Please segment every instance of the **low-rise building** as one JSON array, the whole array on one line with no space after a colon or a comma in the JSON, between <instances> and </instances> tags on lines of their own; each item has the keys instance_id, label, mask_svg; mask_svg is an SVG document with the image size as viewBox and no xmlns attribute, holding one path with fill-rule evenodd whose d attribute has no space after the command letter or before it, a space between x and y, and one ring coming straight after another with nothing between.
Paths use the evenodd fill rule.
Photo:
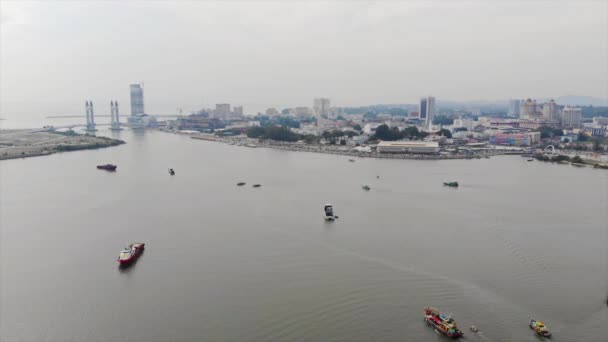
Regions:
<instances>
[{"instance_id":1,"label":"low-rise building","mask_svg":"<svg viewBox=\"0 0 608 342\"><path fill-rule=\"evenodd\" d=\"M474 120L460 117L460 118L454 120L453 127L453 129L460 128L466 128L467 131L472 131L474 127Z\"/></svg>"},{"instance_id":2,"label":"low-rise building","mask_svg":"<svg viewBox=\"0 0 608 342\"><path fill-rule=\"evenodd\" d=\"M382 124L376 123L368 123L363 127L363 131L365 135L366 134L370 135L375 134L376 128Z\"/></svg>"},{"instance_id":3,"label":"low-rise building","mask_svg":"<svg viewBox=\"0 0 608 342\"><path fill-rule=\"evenodd\" d=\"M524 134L526 134L529 136L530 140L530 144L534 144L540 141L541 139L541 133L539 132L528 132Z\"/></svg>"},{"instance_id":4,"label":"low-rise building","mask_svg":"<svg viewBox=\"0 0 608 342\"><path fill-rule=\"evenodd\" d=\"M490 144L497 145L523 146L530 146L530 136L527 134L511 134L499 133L491 136L489 140Z\"/></svg>"},{"instance_id":5,"label":"low-rise building","mask_svg":"<svg viewBox=\"0 0 608 342\"><path fill-rule=\"evenodd\" d=\"M537 129L542 126L557 128L559 127L559 122L557 121L549 121L540 119L538 120L520 120L519 123L519 128L528 129Z\"/></svg>"},{"instance_id":6,"label":"low-rise building","mask_svg":"<svg viewBox=\"0 0 608 342\"><path fill-rule=\"evenodd\" d=\"M208 116L200 115L193 114L188 116L179 118L171 123L172 127L179 130L190 130L205 131L212 130L225 127L225 124L221 120L214 118L209 118Z\"/></svg>"},{"instance_id":7,"label":"low-rise building","mask_svg":"<svg viewBox=\"0 0 608 342\"><path fill-rule=\"evenodd\" d=\"M562 143L566 143L577 142L578 140L578 134L572 133L568 133L562 136L561 136L560 140Z\"/></svg>"},{"instance_id":8,"label":"low-rise building","mask_svg":"<svg viewBox=\"0 0 608 342\"><path fill-rule=\"evenodd\" d=\"M380 141L377 146L377 151L381 153L401 153L424 154L435 154L439 152L439 146L438 142L405 141Z\"/></svg>"},{"instance_id":9,"label":"low-rise building","mask_svg":"<svg viewBox=\"0 0 608 342\"><path fill-rule=\"evenodd\" d=\"M599 126L608 126L608 117L593 117L592 121L594 125Z\"/></svg>"},{"instance_id":10,"label":"low-rise building","mask_svg":"<svg viewBox=\"0 0 608 342\"><path fill-rule=\"evenodd\" d=\"M605 136L606 132L605 126L592 126L594 127L590 127L591 134L592 136L601 137Z\"/></svg>"},{"instance_id":11,"label":"low-rise building","mask_svg":"<svg viewBox=\"0 0 608 342\"><path fill-rule=\"evenodd\" d=\"M275 108L271 107L271 108L266 109L265 114L267 116L277 116L279 115L279 111Z\"/></svg>"},{"instance_id":12,"label":"low-rise building","mask_svg":"<svg viewBox=\"0 0 608 342\"><path fill-rule=\"evenodd\" d=\"M303 119L307 119L312 117L312 111L307 107L295 107L297 108L292 108L290 111L291 114L298 118Z\"/></svg>"}]
</instances>

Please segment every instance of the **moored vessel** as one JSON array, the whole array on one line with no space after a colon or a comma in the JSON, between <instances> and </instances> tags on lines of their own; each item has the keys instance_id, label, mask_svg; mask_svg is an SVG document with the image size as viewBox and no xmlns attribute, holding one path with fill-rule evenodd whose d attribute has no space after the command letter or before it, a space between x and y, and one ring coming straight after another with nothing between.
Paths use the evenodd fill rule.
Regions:
<instances>
[{"instance_id":1,"label":"moored vessel","mask_svg":"<svg viewBox=\"0 0 608 342\"><path fill-rule=\"evenodd\" d=\"M115 171L117 168L117 166L112 164L104 164L102 165L97 165L97 169L101 169L109 171Z\"/></svg>"},{"instance_id":2,"label":"moored vessel","mask_svg":"<svg viewBox=\"0 0 608 342\"><path fill-rule=\"evenodd\" d=\"M458 338L463 336L463 332L458 328L455 321L451 317L451 315L446 315L441 313L438 309L431 307L426 307L424 314L424 321L436 331L448 337L454 338Z\"/></svg>"},{"instance_id":3,"label":"moored vessel","mask_svg":"<svg viewBox=\"0 0 608 342\"><path fill-rule=\"evenodd\" d=\"M121 252L117 260L121 266L129 265L133 262L140 256L144 249L146 243L132 243L124 248Z\"/></svg>"}]
</instances>

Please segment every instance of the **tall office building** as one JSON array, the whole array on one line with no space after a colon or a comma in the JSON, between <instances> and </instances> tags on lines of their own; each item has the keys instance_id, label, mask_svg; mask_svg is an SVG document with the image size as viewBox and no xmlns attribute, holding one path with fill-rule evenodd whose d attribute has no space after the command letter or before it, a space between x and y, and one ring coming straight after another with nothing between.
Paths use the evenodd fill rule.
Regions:
<instances>
[{"instance_id":1,"label":"tall office building","mask_svg":"<svg viewBox=\"0 0 608 342\"><path fill-rule=\"evenodd\" d=\"M510 99L509 102L508 116L515 117L517 117L516 118L520 116L520 100L516 99Z\"/></svg>"},{"instance_id":2,"label":"tall office building","mask_svg":"<svg viewBox=\"0 0 608 342\"><path fill-rule=\"evenodd\" d=\"M216 118L218 118L227 119L227 118L231 113L231 109L230 104L224 103L220 104L216 104L216 109L215 107L214 114Z\"/></svg>"},{"instance_id":3,"label":"tall office building","mask_svg":"<svg viewBox=\"0 0 608 342\"><path fill-rule=\"evenodd\" d=\"M131 116L144 115L144 108L143 89L141 84L131 84L130 87L131 114Z\"/></svg>"},{"instance_id":4,"label":"tall office building","mask_svg":"<svg viewBox=\"0 0 608 342\"><path fill-rule=\"evenodd\" d=\"M322 116L328 117L329 113L330 103L330 99L328 98L315 98L313 108L314 114L317 118L318 119Z\"/></svg>"},{"instance_id":5,"label":"tall office building","mask_svg":"<svg viewBox=\"0 0 608 342\"><path fill-rule=\"evenodd\" d=\"M562 110L561 123L563 127L577 128L581 126L582 108L576 108L567 106Z\"/></svg>"},{"instance_id":6,"label":"tall office building","mask_svg":"<svg viewBox=\"0 0 608 342\"><path fill-rule=\"evenodd\" d=\"M431 96L425 98L421 98L419 107L420 115L420 119L425 119L425 125L428 129L432 126L432 122L434 118L436 113L436 109L435 98Z\"/></svg>"},{"instance_id":7,"label":"tall office building","mask_svg":"<svg viewBox=\"0 0 608 342\"><path fill-rule=\"evenodd\" d=\"M422 98L420 99L419 110L419 118L422 119L426 119L427 107L427 100L426 98Z\"/></svg>"}]
</instances>

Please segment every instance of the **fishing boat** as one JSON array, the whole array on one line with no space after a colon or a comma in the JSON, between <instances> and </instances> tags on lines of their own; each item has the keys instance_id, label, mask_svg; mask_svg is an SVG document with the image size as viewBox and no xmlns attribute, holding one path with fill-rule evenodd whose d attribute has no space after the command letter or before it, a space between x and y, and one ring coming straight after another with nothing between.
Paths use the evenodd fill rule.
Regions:
<instances>
[{"instance_id":1,"label":"fishing boat","mask_svg":"<svg viewBox=\"0 0 608 342\"><path fill-rule=\"evenodd\" d=\"M539 336L544 337L551 337L551 333L548 330L546 326L542 322L531 319L529 327L536 332Z\"/></svg>"},{"instance_id":2,"label":"fishing boat","mask_svg":"<svg viewBox=\"0 0 608 342\"><path fill-rule=\"evenodd\" d=\"M242 186L246 184L245 182L239 182L238 181L237 186Z\"/></svg>"},{"instance_id":3,"label":"fishing boat","mask_svg":"<svg viewBox=\"0 0 608 342\"><path fill-rule=\"evenodd\" d=\"M171 175L175 175L175 171L171 168L169 170L169 174Z\"/></svg>"},{"instance_id":4,"label":"fishing boat","mask_svg":"<svg viewBox=\"0 0 608 342\"><path fill-rule=\"evenodd\" d=\"M443 182L444 186L457 187L459 186L458 182L444 182L444 184Z\"/></svg>"},{"instance_id":5,"label":"fishing boat","mask_svg":"<svg viewBox=\"0 0 608 342\"><path fill-rule=\"evenodd\" d=\"M254 184L252 187L256 188L261 187L261 184Z\"/></svg>"},{"instance_id":6,"label":"fishing boat","mask_svg":"<svg viewBox=\"0 0 608 342\"><path fill-rule=\"evenodd\" d=\"M446 315L441 313L438 309L431 307L426 307L424 313L424 321L436 331L448 337L455 338L459 338L463 336L463 332L458 328L455 321L451 317L451 315Z\"/></svg>"},{"instance_id":7,"label":"fishing boat","mask_svg":"<svg viewBox=\"0 0 608 342\"><path fill-rule=\"evenodd\" d=\"M140 256L144 249L146 243L132 243L124 248L121 252L117 261L118 261L121 266L125 266L130 264L136 260Z\"/></svg>"},{"instance_id":8,"label":"fishing boat","mask_svg":"<svg viewBox=\"0 0 608 342\"><path fill-rule=\"evenodd\" d=\"M333 221L336 217L334 213L334 211L332 205L328 203L329 204L325 204L324 209L324 216L325 220Z\"/></svg>"},{"instance_id":9,"label":"fishing boat","mask_svg":"<svg viewBox=\"0 0 608 342\"><path fill-rule=\"evenodd\" d=\"M100 169L110 171L115 171L117 168L117 166L112 164L105 164L103 165L97 165L97 169Z\"/></svg>"},{"instance_id":10,"label":"fishing boat","mask_svg":"<svg viewBox=\"0 0 608 342\"><path fill-rule=\"evenodd\" d=\"M365 186L362 186L362 189L366 191L368 191L372 188L367 185L363 185Z\"/></svg>"}]
</instances>

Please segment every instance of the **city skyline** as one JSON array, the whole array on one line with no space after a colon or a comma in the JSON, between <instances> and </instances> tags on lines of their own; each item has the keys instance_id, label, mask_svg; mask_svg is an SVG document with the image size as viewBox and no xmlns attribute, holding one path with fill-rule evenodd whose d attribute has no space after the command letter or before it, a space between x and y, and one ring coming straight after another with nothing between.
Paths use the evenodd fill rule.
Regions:
<instances>
[{"instance_id":1,"label":"city skyline","mask_svg":"<svg viewBox=\"0 0 608 342\"><path fill-rule=\"evenodd\" d=\"M176 113L178 107L187 111L224 102L243 104L246 114L261 112L270 107L282 108L300 106L321 95L330 98L335 106L353 106L380 103L416 103L420 96L431 93L438 98L464 101L535 97L542 98L571 94L604 97L608 90L606 83L606 44L598 43L606 41L606 2L549 2L507 4L503 2L458 4L410 2L369 4L361 3L306 4L248 3L124 3L88 2L86 6L75 3L44 3L2 2L0 80L3 113L27 114L42 111L49 114L72 114L80 109L82 98L105 104L109 98L128 104L128 95L124 93L125 84L143 81L146 85L146 110L152 113ZM137 26L128 25L136 16L142 20ZM424 17L430 14L435 18L432 25ZM319 27L305 25L313 19ZM572 16L573 5L580 15ZM78 32L69 30L78 24Z\"/></svg>"}]
</instances>

